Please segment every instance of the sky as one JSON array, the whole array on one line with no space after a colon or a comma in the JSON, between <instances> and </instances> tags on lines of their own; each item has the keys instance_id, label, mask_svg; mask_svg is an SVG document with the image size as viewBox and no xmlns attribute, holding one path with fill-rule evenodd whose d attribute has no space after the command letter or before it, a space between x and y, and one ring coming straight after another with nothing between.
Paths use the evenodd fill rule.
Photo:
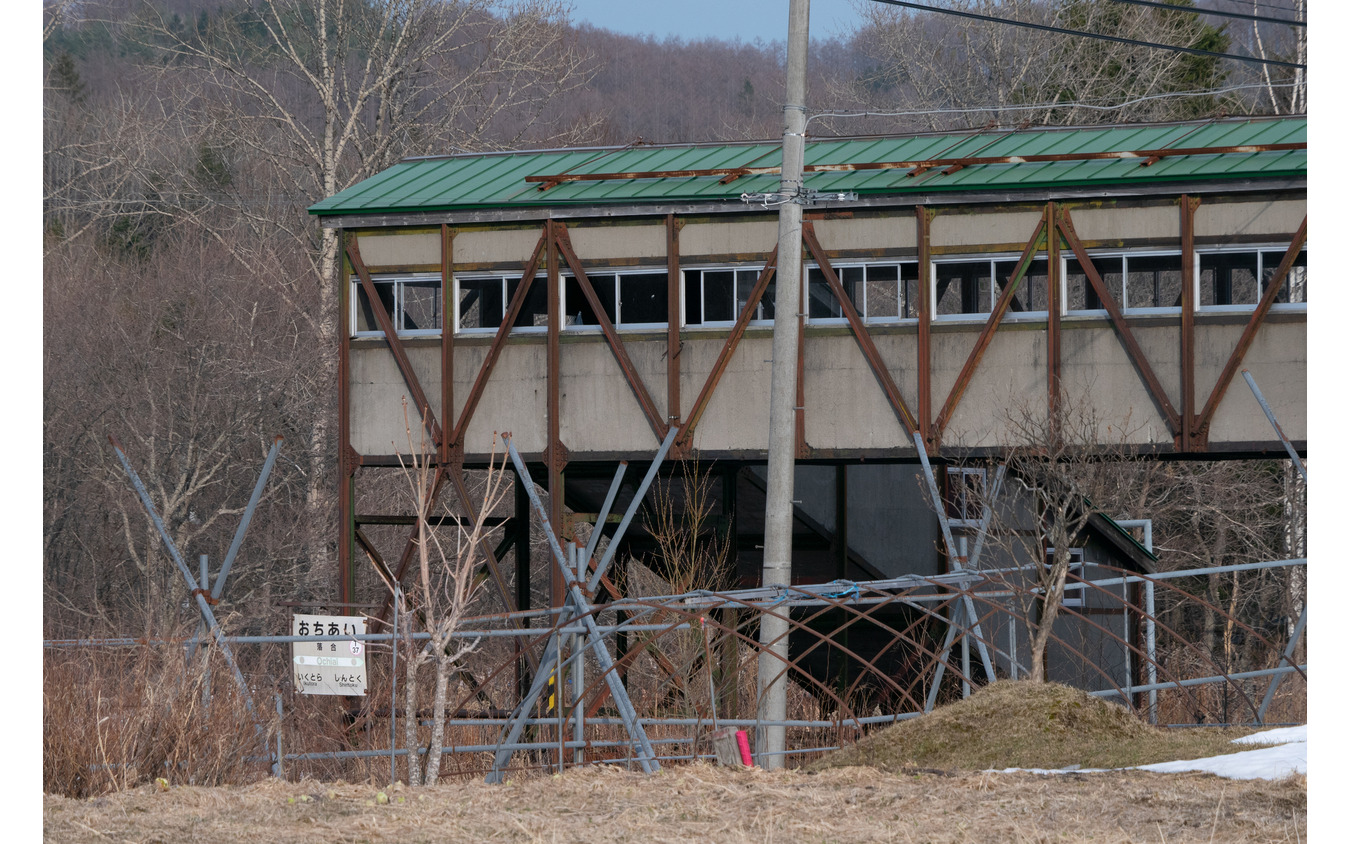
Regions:
<instances>
[{"instance_id":1,"label":"sky","mask_svg":"<svg viewBox=\"0 0 1350 844\"><path fill-rule=\"evenodd\" d=\"M758 38L768 41L786 41L789 0L572 0L574 22L583 22L622 33L638 35L653 35L659 39L675 36L688 40L715 38L753 42ZM813 39L847 35L861 19L856 7L862 0L813 0L810 13L810 34Z\"/></svg>"}]
</instances>

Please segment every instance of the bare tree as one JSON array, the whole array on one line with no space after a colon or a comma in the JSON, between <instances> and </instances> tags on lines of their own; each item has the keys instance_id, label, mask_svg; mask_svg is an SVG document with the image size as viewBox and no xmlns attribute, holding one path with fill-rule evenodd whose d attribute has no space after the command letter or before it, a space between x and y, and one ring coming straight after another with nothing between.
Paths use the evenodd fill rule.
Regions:
<instances>
[{"instance_id":1,"label":"bare tree","mask_svg":"<svg viewBox=\"0 0 1350 844\"><path fill-rule=\"evenodd\" d=\"M229 186L218 198L232 209L226 222L246 237L221 239L236 246L235 258L252 271L269 272L269 251L240 245L275 243L278 229L289 234L281 248L296 249L311 258L307 278L286 280L294 298L315 304L310 311L315 344L336 352L338 243L333 229L319 229L305 219L303 207L377 173L405 155L510 146L531 131L546 102L584 80L586 61L565 39L565 7L557 0L462 0L448 3L437 0L255 0L224 7L189 26L147 4L141 18L140 41L165 56L162 74L178 86L177 107L200 114L196 124L215 128L217 144L227 140L235 155L267 165L260 178ZM309 445L310 546L316 568L327 562L332 533L330 475L334 402L330 400L315 415ZM336 381L336 354L323 359L322 381ZM221 221L204 220L216 231Z\"/></svg>"},{"instance_id":2,"label":"bare tree","mask_svg":"<svg viewBox=\"0 0 1350 844\"><path fill-rule=\"evenodd\" d=\"M431 445L427 442L426 425L419 425L419 441L415 443L405 397L403 405L409 455L406 462L400 457L417 521L417 557L419 578L412 599L386 582L400 602L405 652L405 744L408 750L408 781L411 786L436 784L443 749L449 681L455 666L478 648L479 639L467 640L454 636L483 586L481 571L485 556L482 546L493 530L486 525L487 516L496 510L506 492L505 455L499 464L494 446L483 479L473 520L453 516L453 542L443 542L430 522L434 519L433 492L436 470L430 465ZM434 664L429 745L424 770L419 766L418 753L421 746L418 710L421 671L428 661ZM414 616L430 636L425 647L414 643L411 634Z\"/></svg>"},{"instance_id":3,"label":"bare tree","mask_svg":"<svg viewBox=\"0 0 1350 844\"><path fill-rule=\"evenodd\" d=\"M964 19L872 3L861 8L864 23L855 36L855 47L868 58L867 67L842 94L878 111L927 111L913 120L932 130L985 122L1077 124L1170 119L1204 114L1215 109L1217 101L1149 97L1212 87L1224 75L1213 59L1024 28L1001 23ZM1222 50L1227 36L1184 8L1168 11L1096 0L951 0L946 7L1002 19L1110 34L1151 42ZM1084 107L1091 105L1110 107L1106 110Z\"/></svg>"}]
</instances>

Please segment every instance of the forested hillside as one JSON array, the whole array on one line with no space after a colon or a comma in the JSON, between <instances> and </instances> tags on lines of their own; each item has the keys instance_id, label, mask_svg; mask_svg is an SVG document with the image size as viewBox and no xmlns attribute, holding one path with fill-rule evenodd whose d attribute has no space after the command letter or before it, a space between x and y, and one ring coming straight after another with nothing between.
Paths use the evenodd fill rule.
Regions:
<instances>
[{"instance_id":1,"label":"forested hillside","mask_svg":"<svg viewBox=\"0 0 1350 844\"><path fill-rule=\"evenodd\" d=\"M568 145L655 143L777 137L781 131L783 45L641 39L570 23L565 2L474 0L118 0L48 2L44 25L43 506L44 625L48 636L163 633L191 620L182 585L114 458L107 437L122 441L184 553L222 555L273 437L284 436L283 454L249 538L250 560L231 577L231 606L271 607L275 600L332 595L336 528L337 243L304 212L307 206L410 155ZM1305 109L1306 77L1255 66L875 6L851 37L813 43L808 101L812 114L871 112L872 116L815 118L813 134L847 134L1006 124L1157 120ZM1093 0L957 0L946 5L1212 50L1306 59L1294 30ZM1232 496L1231 506L1252 508L1252 520L1176 509L1177 531L1227 533L1210 556L1284 554L1286 513L1269 511L1285 479L1269 467L1241 481L1275 495ZM1225 467L1176 468L1202 497ZM1145 489L1132 504L1147 510L1159 492ZM1283 5L1302 17L1302 0Z\"/></svg>"}]
</instances>

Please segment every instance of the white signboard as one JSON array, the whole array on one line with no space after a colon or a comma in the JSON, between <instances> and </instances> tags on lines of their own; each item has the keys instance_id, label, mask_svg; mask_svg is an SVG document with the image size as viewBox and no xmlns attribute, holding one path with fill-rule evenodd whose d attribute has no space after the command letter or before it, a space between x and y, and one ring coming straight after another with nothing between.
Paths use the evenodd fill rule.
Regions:
<instances>
[{"instance_id":1,"label":"white signboard","mask_svg":"<svg viewBox=\"0 0 1350 844\"><path fill-rule=\"evenodd\" d=\"M319 642L292 642L293 676L295 688L305 694L363 696L366 691L366 643L351 637L365 633L365 619L347 616L306 615L296 614L293 618L291 636L328 636L334 638Z\"/></svg>"}]
</instances>

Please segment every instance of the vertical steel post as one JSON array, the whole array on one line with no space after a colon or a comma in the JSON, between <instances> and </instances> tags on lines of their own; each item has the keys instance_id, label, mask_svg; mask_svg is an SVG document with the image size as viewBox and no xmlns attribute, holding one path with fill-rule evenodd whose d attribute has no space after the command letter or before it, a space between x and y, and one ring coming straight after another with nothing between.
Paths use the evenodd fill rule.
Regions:
<instances>
[{"instance_id":1,"label":"vertical steel post","mask_svg":"<svg viewBox=\"0 0 1350 844\"><path fill-rule=\"evenodd\" d=\"M572 652L577 655L572 670L573 727L573 740L578 743L573 752L573 763L578 766L584 764L584 748L580 743L584 741L584 706L583 699L585 688L584 654L579 646L582 639L581 634L572 634ZM574 560L577 582L584 582L586 561L580 554L581 548L575 543L570 547ZM597 646L603 647L603 643Z\"/></svg>"},{"instance_id":2,"label":"vertical steel post","mask_svg":"<svg viewBox=\"0 0 1350 844\"><path fill-rule=\"evenodd\" d=\"M778 234L779 281L775 293L775 315L773 333L765 528L762 586L791 585L793 494L797 440L796 423L797 373L802 281L802 207L800 201L804 160L806 73L809 38L809 0L790 0L788 46L780 192L791 198L780 206ZM761 613L759 637L761 650L758 666L758 718L765 721L783 721L786 716L786 672L789 650L789 625L786 614ZM784 767L785 729L777 725L757 728L756 748L761 766L771 771Z\"/></svg>"},{"instance_id":3,"label":"vertical steel post","mask_svg":"<svg viewBox=\"0 0 1350 844\"><path fill-rule=\"evenodd\" d=\"M1156 688L1157 678L1156 647L1155 594L1153 581L1148 579L1145 583L1145 611L1146 615L1145 628L1147 661L1147 675L1150 688L1149 695L1149 723L1156 725L1158 717L1158 692Z\"/></svg>"},{"instance_id":4,"label":"vertical steel post","mask_svg":"<svg viewBox=\"0 0 1350 844\"><path fill-rule=\"evenodd\" d=\"M392 658L391 663L390 722L390 784L397 782L396 765L396 747L397 743L396 728L397 661L399 628L399 610L401 603L401 589L396 580L393 584L394 595L393 612L393 637L390 641Z\"/></svg>"},{"instance_id":5,"label":"vertical steel post","mask_svg":"<svg viewBox=\"0 0 1350 844\"><path fill-rule=\"evenodd\" d=\"M282 732L281 727L284 717L282 699L279 692L274 693L276 711L278 718L278 727L276 737L276 744L275 759L272 770L273 776L280 779L284 779L284 769L283 764L284 758L282 742Z\"/></svg>"}]
</instances>

